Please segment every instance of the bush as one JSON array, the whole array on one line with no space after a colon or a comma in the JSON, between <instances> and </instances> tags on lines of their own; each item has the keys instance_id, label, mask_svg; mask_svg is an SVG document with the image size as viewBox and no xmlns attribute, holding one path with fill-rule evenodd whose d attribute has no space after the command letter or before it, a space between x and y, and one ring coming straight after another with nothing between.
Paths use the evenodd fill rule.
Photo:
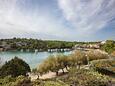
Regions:
<instances>
[{"instance_id":1,"label":"bush","mask_svg":"<svg viewBox=\"0 0 115 86\"><path fill-rule=\"evenodd\" d=\"M39 65L38 70L39 73L42 74L49 72L49 71L56 72L57 76L58 74L58 72L61 68L63 71L64 72L63 68L64 69L65 67L67 70L68 62L66 58L68 57L64 55L51 55L53 56L49 56L44 62Z\"/></svg>"},{"instance_id":2,"label":"bush","mask_svg":"<svg viewBox=\"0 0 115 86\"><path fill-rule=\"evenodd\" d=\"M60 80L54 80L50 79L52 80L43 80L45 81L41 80L37 80L33 81L33 86L71 86L67 84Z\"/></svg>"},{"instance_id":3,"label":"bush","mask_svg":"<svg viewBox=\"0 0 115 86\"><path fill-rule=\"evenodd\" d=\"M99 51L92 51L85 53L87 52L81 51L74 51L72 54L67 56L59 54L60 55L54 55L50 56L39 65L38 70L38 71L41 75L50 71L55 72L56 72L57 76L58 74L58 72L61 68L64 74L64 71L65 73L64 69L65 67L67 71L68 69L68 67L75 67L75 66L79 68L79 70L81 65L85 65L89 63L87 62L90 61L100 59L105 59L109 58L108 55L103 53Z\"/></svg>"},{"instance_id":4,"label":"bush","mask_svg":"<svg viewBox=\"0 0 115 86\"><path fill-rule=\"evenodd\" d=\"M61 80L70 86L70 85L73 86L109 86L107 85L108 83L111 79L109 77L105 76L93 71L82 69L79 70L75 68L71 68L69 74L66 76L58 78Z\"/></svg>"},{"instance_id":5,"label":"bush","mask_svg":"<svg viewBox=\"0 0 115 86\"><path fill-rule=\"evenodd\" d=\"M15 82L16 81L15 78L10 77L12 76L8 76L4 78L0 78L0 86L12 86L12 82Z\"/></svg>"},{"instance_id":6,"label":"bush","mask_svg":"<svg viewBox=\"0 0 115 86\"><path fill-rule=\"evenodd\" d=\"M16 79L15 84L17 84L13 86L33 86L32 82L31 82L30 78L29 78L22 76L18 76Z\"/></svg>"},{"instance_id":7,"label":"bush","mask_svg":"<svg viewBox=\"0 0 115 86\"><path fill-rule=\"evenodd\" d=\"M92 51L90 51L86 53L88 58L89 58L89 61L101 59L108 59L109 58L108 54L106 54L100 51L94 50Z\"/></svg>"},{"instance_id":8,"label":"bush","mask_svg":"<svg viewBox=\"0 0 115 86\"><path fill-rule=\"evenodd\" d=\"M29 78L27 78L23 76L19 76L15 78L14 78L10 76L7 76L3 78L0 78L0 86L33 86L32 83Z\"/></svg>"},{"instance_id":9,"label":"bush","mask_svg":"<svg viewBox=\"0 0 115 86\"><path fill-rule=\"evenodd\" d=\"M61 81L46 81L44 85L45 86L70 86Z\"/></svg>"},{"instance_id":10,"label":"bush","mask_svg":"<svg viewBox=\"0 0 115 86\"><path fill-rule=\"evenodd\" d=\"M13 77L19 76L20 75L24 75L25 76L27 72L30 72L30 68L28 64L24 61L20 59L17 57L15 57L15 58L7 62L1 67L0 72L0 76L4 77L9 75Z\"/></svg>"},{"instance_id":11,"label":"bush","mask_svg":"<svg viewBox=\"0 0 115 86\"><path fill-rule=\"evenodd\" d=\"M82 65L86 65L88 63L86 55L84 51L77 51L79 50L75 51L69 56L70 65L73 66Z\"/></svg>"},{"instance_id":12,"label":"bush","mask_svg":"<svg viewBox=\"0 0 115 86\"><path fill-rule=\"evenodd\" d=\"M115 52L114 50L111 54L111 56L115 58Z\"/></svg>"},{"instance_id":13,"label":"bush","mask_svg":"<svg viewBox=\"0 0 115 86\"><path fill-rule=\"evenodd\" d=\"M92 61L91 63L91 67L97 71L103 74L111 74L109 75L114 74L115 76L115 60L111 60L105 59L106 60L102 59L104 60L100 60Z\"/></svg>"},{"instance_id":14,"label":"bush","mask_svg":"<svg viewBox=\"0 0 115 86\"><path fill-rule=\"evenodd\" d=\"M111 53L114 51L115 51L115 41L113 40L107 40L105 44L101 46L101 49L105 50L106 52Z\"/></svg>"}]
</instances>

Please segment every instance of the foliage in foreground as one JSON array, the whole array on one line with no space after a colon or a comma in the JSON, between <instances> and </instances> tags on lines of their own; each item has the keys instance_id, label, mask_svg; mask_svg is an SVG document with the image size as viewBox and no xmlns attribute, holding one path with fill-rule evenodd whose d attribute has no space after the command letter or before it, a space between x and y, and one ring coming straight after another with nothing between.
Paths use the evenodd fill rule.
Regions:
<instances>
[{"instance_id":1,"label":"foliage in foreground","mask_svg":"<svg viewBox=\"0 0 115 86\"><path fill-rule=\"evenodd\" d=\"M111 54L111 56L115 58L115 52L114 50Z\"/></svg>"},{"instance_id":2,"label":"foliage in foreground","mask_svg":"<svg viewBox=\"0 0 115 86\"><path fill-rule=\"evenodd\" d=\"M23 60L18 58L19 57L14 57L16 58L12 59L4 64L0 69L0 76L2 77L9 76L9 75L13 77L15 77L21 75L26 75L27 72L30 72L30 68L28 64L24 61Z\"/></svg>"},{"instance_id":3,"label":"foliage in foreground","mask_svg":"<svg viewBox=\"0 0 115 86\"><path fill-rule=\"evenodd\" d=\"M108 83L111 79L109 77L102 75L97 72L92 71L88 70L81 69L79 70L75 68L71 68L68 74L61 76L59 76L56 78L45 81L41 81L41 82L36 80L34 83L36 82L37 86L108 86ZM38 81L39 84L37 84ZM35 83L34 85L36 86Z\"/></svg>"},{"instance_id":4,"label":"foliage in foreground","mask_svg":"<svg viewBox=\"0 0 115 86\"><path fill-rule=\"evenodd\" d=\"M109 59L105 59L101 60L96 60L91 62L91 67L97 71L104 74L114 74L115 76L115 60L113 59L107 60Z\"/></svg>"},{"instance_id":5,"label":"foliage in foreground","mask_svg":"<svg viewBox=\"0 0 115 86\"><path fill-rule=\"evenodd\" d=\"M67 76L63 78L61 78L62 81L70 85L75 86L107 86L108 83L110 79L108 78L110 77L105 76L93 71L85 70L83 69L79 70L75 68L72 68L69 73L68 76Z\"/></svg>"},{"instance_id":6,"label":"foliage in foreground","mask_svg":"<svg viewBox=\"0 0 115 86\"><path fill-rule=\"evenodd\" d=\"M0 86L33 86L30 79L26 77L22 76L19 76L15 78L10 76L7 76L3 78L0 78Z\"/></svg>"},{"instance_id":7,"label":"foliage in foreground","mask_svg":"<svg viewBox=\"0 0 115 86\"><path fill-rule=\"evenodd\" d=\"M68 74L61 76L59 76L55 78L46 80L42 80L30 81L30 78L28 78L24 76L20 76L13 78L15 77L8 76L2 79L1 77L0 82L0 86L71 86L69 85L74 86L108 86L108 83L111 79L109 77L105 76L93 71L81 69L79 70L75 68L71 68Z\"/></svg>"}]
</instances>

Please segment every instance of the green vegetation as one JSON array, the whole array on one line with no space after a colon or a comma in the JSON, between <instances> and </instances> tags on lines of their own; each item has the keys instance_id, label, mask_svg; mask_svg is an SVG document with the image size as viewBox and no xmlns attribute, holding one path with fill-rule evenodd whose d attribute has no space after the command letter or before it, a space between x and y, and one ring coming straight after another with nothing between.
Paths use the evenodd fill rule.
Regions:
<instances>
[{"instance_id":1,"label":"green vegetation","mask_svg":"<svg viewBox=\"0 0 115 86\"><path fill-rule=\"evenodd\" d=\"M24 76L19 76L15 78L10 76L7 76L3 78L0 78L0 86L33 86L31 80L28 78Z\"/></svg>"},{"instance_id":2,"label":"green vegetation","mask_svg":"<svg viewBox=\"0 0 115 86\"><path fill-rule=\"evenodd\" d=\"M34 83L33 86L70 86L60 80L49 80L43 81L37 80L32 83Z\"/></svg>"},{"instance_id":3,"label":"green vegetation","mask_svg":"<svg viewBox=\"0 0 115 86\"><path fill-rule=\"evenodd\" d=\"M111 54L112 57L115 57L115 52L114 50Z\"/></svg>"},{"instance_id":4,"label":"green vegetation","mask_svg":"<svg viewBox=\"0 0 115 86\"><path fill-rule=\"evenodd\" d=\"M38 69L38 73L39 71L41 75L42 74L49 72L49 71L56 72L57 76L58 74L59 69L63 69L62 70L64 74L64 68L68 69L67 68L68 64L67 66L68 63L67 58L67 56L63 55L51 55L53 56L49 56L43 63L41 63Z\"/></svg>"},{"instance_id":5,"label":"green vegetation","mask_svg":"<svg viewBox=\"0 0 115 86\"><path fill-rule=\"evenodd\" d=\"M91 62L92 68L99 72L103 74L113 74L115 77L115 60L112 60L105 59L101 60L96 60Z\"/></svg>"},{"instance_id":6,"label":"green vegetation","mask_svg":"<svg viewBox=\"0 0 115 86\"><path fill-rule=\"evenodd\" d=\"M105 44L101 47L101 49L107 51L105 52L112 53L114 50L115 52L115 41L111 40L107 40Z\"/></svg>"},{"instance_id":7,"label":"green vegetation","mask_svg":"<svg viewBox=\"0 0 115 86\"><path fill-rule=\"evenodd\" d=\"M89 51L86 53L89 60L89 61L101 59L108 59L109 58L108 54L98 51L94 50L90 51Z\"/></svg>"},{"instance_id":8,"label":"green vegetation","mask_svg":"<svg viewBox=\"0 0 115 86\"><path fill-rule=\"evenodd\" d=\"M32 80L27 76L26 75L29 71L30 73L30 68L28 64L24 61L16 57L5 63L0 69L0 86L109 86L107 85L111 82L111 78L110 77L105 75L105 74L110 75L115 75L115 61L114 59L110 59L108 54L99 51L95 51L95 50L93 51L75 51L71 54L67 56L62 54L52 55L50 56L39 65L38 68L33 69L32 72L33 73L37 75L38 77L39 78L34 81L30 81ZM44 74L50 72L55 72L57 76L54 78L42 80L39 77L39 76ZM62 73L59 72L61 69Z\"/></svg>"},{"instance_id":9,"label":"green vegetation","mask_svg":"<svg viewBox=\"0 0 115 86\"><path fill-rule=\"evenodd\" d=\"M15 78L14 78L10 76L5 77L0 79L0 86L71 86L69 85L74 86L108 86L108 84L111 79L109 77L105 76L93 71L89 70L81 69L79 70L75 68L71 68L69 71L69 73L65 75L56 77L56 78L44 80L40 80L30 81L30 78L25 77L23 76L19 76Z\"/></svg>"},{"instance_id":10,"label":"green vegetation","mask_svg":"<svg viewBox=\"0 0 115 86\"><path fill-rule=\"evenodd\" d=\"M0 76L2 77L9 76L9 75L13 77L19 76L20 75L24 75L25 76L27 72L30 72L30 68L28 64L24 61L20 59L17 57L15 57L15 58L5 63L0 69Z\"/></svg>"},{"instance_id":11,"label":"green vegetation","mask_svg":"<svg viewBox=\"0 0 115 86\"><path fill-rule=\"evenodd\" d=\"M57 76L58 75L58 71L61 69L64 74L64 69L65 67L67 71L68 69L68 67L77 67L79 70L81 65L85 65L88 64L89 61L93 60L104 59L108 59L109 58L108 55L101 53L100 52L96 53L96 56L95 53L89 53L88 52L88 56L86 56L87 53L83 52L85 51L75 51L75 52L68 56L64 55L54 55L50 56L45 60L38 66L38 70L37 70L41 75L45 73L48 73L49 71L56 72Z\"/></svg>"},{"instance_id":12,"label":"green vegetation","mask_svg":"<svg viewBox=\"0 0 115 86\"><path fill-rule=\"evenodd\" d=\"M70 85L75 86L107 86L107 82L109 81L109 77L107 77L96 72L90 70L80 69L80 70L75 68L71 68L73 69L70 69L69 74L67 76L59 78L61 79L61 80L70 86Z\"/></svg>"},{"instance_id":13,"label":"green vegetation","mask_svg":"<svg viewBox=\"0 0 115 86\"><path fill-rule=\"evenodd\" d=\"M35 51L33 50L38 49L38 51L47 51L49 49L62 49L67 48L71 49L76 43L77 42L73 42L61 41L54 41L44 40L38 39L40 40L36 39L33 39L29 38L31 39L21 38L15 38L11 39L2 39L1 38L0 43L1 47L3 44L5 49L5 47L9 47L10 48L5 50L21 50L21 49L25 50L29 49L29 51Z\"/></svg>"},{"instance_id":14,"label":"green vegetation","mask_svg":"<svg viewBox=\"0 0 115 86\"><path fill-rule=\"evenodd\" d=\"M96 44L100 42L79 42L73 41L75 42L65 41L56 41L58 40L52 41L54 40L50 41L52 40L47 40L35 39L29 38L31 39L23 38L14 38L12 39L0 39L0 46L4 46L2 47L6 49L3 50L19 50L23 49L25 51L27 50L31 51L35 51L33 50L38 49L38 51L47 51L49 49L72 49L76 44L80 45L79 44L82 46L84 44L88 45L91 44Z\"/></svg>"},{"instance_id":15,"label":"green vegetation","mask_svg":"<svg viewBox=\"0 0 115 86\"><path fill-rule=\"evenodd\" d=\"M38 80L34 81L34 85L37 86L35 85L40 86L108 86L108 83L111 79L109 77L102 75L97 72L91 70L81 69L74 68L70 68L69 71L69 73L65 75L56 77L57 78L49 79L44 81Z\"/></svg>"}]
</instances>

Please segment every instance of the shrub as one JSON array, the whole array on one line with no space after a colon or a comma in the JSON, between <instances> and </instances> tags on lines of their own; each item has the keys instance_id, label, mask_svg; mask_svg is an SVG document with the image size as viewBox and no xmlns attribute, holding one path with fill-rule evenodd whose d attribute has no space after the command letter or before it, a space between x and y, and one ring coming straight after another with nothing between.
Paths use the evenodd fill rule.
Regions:
<instances>
[{"instance_id":1,"label":"shrub","mask_svg":"<svg viewBox=\"0 0 115 86\"><path fill-rule=\"evenodd\" d=\"M92 61L91 63L91 67L97 71L103 74L114 74L115 76L115 60L110 60L106 59L104 60L100 60Z\"/></svg>"},{"instance_id":2,"label":"shrub","mask_svg":"<svg viewBox=\"0 0 115 86\"><path fill-rule=\"evenodd\" d=\"M57 76L58 75L59 67L59 63L58 65L57 58L56 57L52 55L53 56L49 56L44 62L39 65L38 71L41 73L46 73L50 71L55 72L56 72Z\"/></svg>"},{"instance_id":3,"label":"shrub","mask_svg":"<svg viewBox=\"0 0 115 86\"><path fill-rule=\"evenodd\" d=\"M33 81L33 86L71 86L67 84L60 80L54 80L50 79L52 80L37 80Z\"/></svg>"},{"instance_id":4,"label":"shrub","mask_svg":"<svg viewBox=\"0 0 115 86\"><path fill-rule=\"evenodd\" d=\"M87 58L84 52L82 51L76 51L72 53L69 57L70 64L71 66L75 66L83 64L87 64L88 62L87 63Z\"/></svg>"},{"instance_id":5,"label":"shrub","mask_svg":"<svg viewBox=\"0 0 115 86\"><path fill-rule=\"evenodd\" d=\"M102 75L97 72L92 71L88 70L82 69L79 70L75 68L71 68L69 74L66 76L58 78L61 80L70 86L70 85L73 86L109 86L107 85L108 83L111 79L109 77Z\"/></svg>"},{"instance_id":6,"label":"shrub","mask_svg":"<svg viewBox=\"0 0 115 86\"><path fill-rule=\"evenodd\" d=\"M4 77L5 76L12 75L10 76L14 77L21 75L24 75L25 76L27 72L30 72L30 68L28 64L24 61L23 60L18 58L19 57L15 57L15 58L7 62L1 67L0 72L0 76Z\"/></svg>"},{"instance_id":7,"label":"shrub","mask_svg":"<svg viewBox=\"0 0 115 86\"><path fill-rule=\"evenodd\" d=\"M70 55L66 56L61 54L49 56L46 60L42 61L44 62L40 64L38 68L38 71L41 75L50 71L55 72L56 72L57 76L58 74L58 72L61 68L64 74L64 71L65 73L64 69L65 67L68 71L68 67L75 67L75 66L79 68L79 70L81 65L86 65L88 62L89 61L100 59L104 59L109 57L108 56L107 54L104 54L98 51L94 52L96 51L91 51L87 53L86 52L82 51L76 51L74 52ZM87 57L86 55L87 54Z\"/></svg>"},{"instance_id":8,"label":"shrub","mask_svg":"<svg viewBox=\"0 0 115 86\"><path fill-rule=\"evenodd\" d=\"M65 67L67 71L68 70L69 62L69 58L68 60L69 57L65 55L61 54L60 55L56 55L56 59L59 65L59 69L63 69L62 70L64 74L64 69Z\"/></svg>"},{"instance_id":9,"label":"shrub","mask_svg":"<svg viewBox=\"0 0 115 86\"><path fill-rule=\"evenodd\" d=\"M15 85L13 86L33 86L32 82L31 82L30 78L29 78L22 76L18 76L16 79L15 84L14 82Z\"/></svg>"},{"instance_id":10,"label":"shrub","mask_svg":"<svg viewBox=\"0 0 115 86\"><path fill-rule=\"evenodd\" d=\"M115 51L115 41L113 40L107 40L105 44L101 46L101 49L105 50L106 52L111 53L114 51Z\"/></svg>"},{"instance_id":11,"label":"shrub","mask_svg":"<svg viewBox=\"0 0 115 86\"><path fill-rule=\"evenodd\" d=\"M0 86L33 86L32 83L29 78L23 76L19 76L15 78L10 76L7 76L3 78L0 78Z\"/></svg>"},{"instance_id":12,"label":"shrub","mask_svg":"<svg viewBox=\"0 0 115 86\"><path fill-rule=\"evenodd\" d=\"M111 54L111 56L115 58L115 52L114 50Z\"/></svg>"},{"instance_id":13,"label":"shrub","mask_svg":"<svg viewBox=\"0 0 115 86\"><path fill-rule=\"evenodd\" d=\"M89 58L89 61L101 59L108 59L109 58L108 54L106 54L100 51L94 50L92 51L90 51L86 53L88 58Z\"/></svg>"},{"instance_id":14,"label":"shrub","mask_svg":"<svg viewBox=\"0 0 115 86\"><path fill-rule=\"evenodd\" d=\"M10 77L12 76L7 76L3 78L0 78L0 86L13 86L13 82L17 81L15 80L17 79Z\"/></svg>"},{"instance_id":15,"label":"shrub","mask_svg":"<svg viewBox=\"0 0 115 86\"><path fill-rule=\"evenodd\" d=\"M65 67L67 69L68 64L68 60L66 58L68 57L64 55L51 55L53 56L49 56L44 62L39 65L38 70L39 73L42 74L49 72L49 71L56 72L57 76L58 74L58 72L61 68L63 71L64 72L63 68L64 69Z\"/></svg>"},{"instance_id":16,"label":"shrub","mask_svg":"<svg viewBox=\"0 0 115 86\"><path fill-rule=\"evenodd\" d=\"M44 86L70 86L61 81L46 81L44 84Z\"/></svg>"}]
</instances>

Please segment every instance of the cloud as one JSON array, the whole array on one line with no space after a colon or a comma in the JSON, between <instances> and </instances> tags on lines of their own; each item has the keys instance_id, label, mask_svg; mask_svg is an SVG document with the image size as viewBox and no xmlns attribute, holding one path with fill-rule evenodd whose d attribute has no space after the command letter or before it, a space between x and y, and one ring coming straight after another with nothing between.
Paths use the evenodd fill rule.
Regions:
<instances>
[{"instance_id":1,"label":"cloud","mask_svg":"<svg viewBox=\"0 0 115 86\"><path fill-rule=\"evenodd\" d=\"M12 36L21 37L31 37L35 38L52 39L58 39L65 40L63 39L68 38L68 34L72 33L71 32L71 31L66 30L66 27L52 15L50 15L41 8L36 8L37 6L34 7L34 4L30 3L28 7L32 7L32 9L27 8L25 7L21 7L23 6L21 4L20 6L18 0L0 0L0 37L14 37ZM27 0L26 2L22 0L20 1L23 5L24 6L26 6ZM33 8L32 6L33 4Z\"/></svg>"},{"instance_id":2,"label":"cloud","mask_svg":"<svg viewBox=\"0 0 115 86\"><path fill-rule=\"evenodd\" d=\"M55 3L53 2L54 0L49 0L47 4L46 0L0 0L0 38L22 37L36 38L47 39L66 40L78 40L76 39L83 40L88 40L96 38L94 33L101 30L105 27L112 21L114 26L115 14L115 0L57 0L58 2L57 4L55 0Z\"/></svg>"},{"instance_id":3,"label":"cloud","mask_svg":"<svg viewBox=\"0 0 115 86\"><path fill-rule=\"evenodd\" d=\"M76 29L76 33L81 34L92 34L102 29L109 24L109 21L110 23L112 19L115 19L115 0L58 0L59 8L61 9L66 20L70 22L74 27Z\"/></svg>"}]
</instances>

